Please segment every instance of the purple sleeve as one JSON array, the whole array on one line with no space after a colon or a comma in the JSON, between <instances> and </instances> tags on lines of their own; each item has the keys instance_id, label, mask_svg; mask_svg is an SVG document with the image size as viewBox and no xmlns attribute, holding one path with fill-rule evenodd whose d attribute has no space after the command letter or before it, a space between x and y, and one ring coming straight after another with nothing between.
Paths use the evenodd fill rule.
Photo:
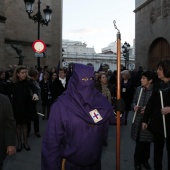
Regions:
<instances>
[{"instance_id":1,"label":"purple sleeve","mask_svg":"<svg viewBox=\"0 0 170 170\"><path fill-rule=\"evenodd\" d=\"M61 142L63 135L64 130L63 130L62 126L61 117L61 113L59 107L57 103L55 103L51 108L50 117L48 121L47 127L44 135L42 143L41 160L41 169L44 170L61 170L62 158L62 151Z\"/></svg>"}]
</instances>

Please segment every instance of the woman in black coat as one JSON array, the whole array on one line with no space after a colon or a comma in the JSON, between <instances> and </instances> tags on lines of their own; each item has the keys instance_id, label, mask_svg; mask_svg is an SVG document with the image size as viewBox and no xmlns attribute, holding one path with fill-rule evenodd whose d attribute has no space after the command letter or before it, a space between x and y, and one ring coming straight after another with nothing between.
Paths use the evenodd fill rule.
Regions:
<instances>
[{"instance_id":1,"label":"woman in black coat","mask_svg":"<svg viewBox=\"0 0 170 170\"><path fill-rule=\"evenodd\" d=\"M122 77L121 84L121 96L123 99L125 103L125 120L124 125L127 125L127 122L128 114L131 109L131 105L133 100L133 96L135 92L135 90L133 82L131 78L131 76L128 70L125 70L121 72Z\"/></svg>"},{"instance_id":2,"label":"woman in black coat","mask_svg":"<svg viewBox=\"0 0 170 170\"><path fill-rule=\"evenodd\" d=\"M14 115L16 121L17 131L17 136L18 142L17 151L20 152L22 148L22 144L21 140L22 134L23 132L23 137L24 141L23 146L28 152L30 149L30 148L27 142L27 125L34 117L36 113L35 100L38 100L37 92L37 88L34 85L28 78L27 74L27 70L25 66L18 66L15 70L13 77L12 99L12 103Z\"/></svg>"},{"instance_id":3,"label":"woman in black coat","mask_svg":"<svg viewBox=\"0 0 170 170\"><path fill-rule=\"evenodd\" d=\"M42 113L41 100L41 89L39 85L38 78L39 80L39 73L38 71L34 69L30 69L28 72L28 74L31 80L30 80L32 84L35 84L33 85L37 88L37 92L39 93L37 93L39 100L32 104L35 104L36 108L36 112L41 113ZM37 114L35 114L33 118L33 122L35 135L39 138L41 137L40 133L39 132L39 115ZM29 122L28 125L28 137L31 131L31 122Z\"/></svg>"},{"instance_id":4,"label":"woman in black coat","mask_svg":"<svg viewBox=\"0 0 170 170\"><path fill-rule=\"evenodd\" d=\"M144 129L148 128L153 134L154 150L154 169L157 170L162 170L162 167L163 149L166 142L168 157L168 170L170 170L170 60L163 60L158 63L158 67L157 71L158 77L161 81L156 87L154 87L153 93L146 106L144 115L143 119L142 128ZM166 116L165 117L166 127L167 136L165 139L164 134L163 121L163 117L162 115ZM161 90L163 94L163 99L164 105L163 109L161 106L160 91Z\"/></svg>"}]
</instances>

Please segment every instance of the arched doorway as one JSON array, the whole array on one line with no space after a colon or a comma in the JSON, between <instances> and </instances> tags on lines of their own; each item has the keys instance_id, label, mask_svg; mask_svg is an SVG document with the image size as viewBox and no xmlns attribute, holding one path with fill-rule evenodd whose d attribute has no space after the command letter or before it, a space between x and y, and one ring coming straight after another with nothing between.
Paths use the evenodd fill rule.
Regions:
<instances>
[{"instance_id":1,"label":"arched doorway","mask_svg":"<svg viewBox=\"0 0 170 170\"><path fill-rule=\"evenodd\" d=\"M170 46L167 40L163 38L158 38L154 40L151 45L149 49L148 58L148 69L153 69L155 70L158 63L161 59L170 59Z\"/></svg>"}]
</instances>

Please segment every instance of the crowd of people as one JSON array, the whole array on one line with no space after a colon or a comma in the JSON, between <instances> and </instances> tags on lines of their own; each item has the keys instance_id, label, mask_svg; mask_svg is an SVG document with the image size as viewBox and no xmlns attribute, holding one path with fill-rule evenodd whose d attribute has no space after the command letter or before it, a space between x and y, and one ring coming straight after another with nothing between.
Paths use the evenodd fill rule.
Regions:
<instances>
[{"instance_id":1,"label":"crowd of people","mask_svg":"<svg viewBox=\"0 0 170 170\"><path fill-rule=\"evenodd\" d=\"M45 65L43 69L37 68L28 68L24 66L11 66L0 69L0 93L8 105L11 104L10 111L8 110L11 122L11 128L13 125L13 138L6 146L10 146L8 151L10 155L16 152L21 152L23 148L27 151L31 150L28 140L31 130L31 122L33 122L35 136L41 139L41 134L39 130L39 115L41 115L43 120L48 120L47 128L42 143L42 169L47 170L60 169L71 170L69 169L80 170L101 170L101 165L100 160L103 146L107 146L107 135L109 124L115 124L115 116L114 111L121 110L121 108L116 108L115 104L117 89L117 71L94 71L93 67L80 64L75 64L71 74L66 68L57 69L54 67L50 69ZM128 113L133 110L135 114L131 130L131 136L136 142L134 157L134 162L135 170L141 170L142 165L149 170L152 168L149 164L150 152L150 143L154 142L154 170L162 170L163 147L166 140L168 155L168 169L170 169L170 133L169 129L170 119L170 103L168 99L170 95L170 60L163 60L158 63L157 71L143 70L141 65L137 71L121 70L121 96L125 105L122 115L124 125L129 124ZM164 106L162 109L159 93L160 89L163 93ZM167 137L164 136L164 127L162 114L165 118ZM1 170L2 168L5 153L3 152L0 160ZM17 139L15 144L14 134L16 134ZM89 146L85 138L88 138ZM93 158L89 161L89 155ZM81 146L78 144L81 139ZM84 142L84 148L81 147Z\"/></svg>"}]
</instances>

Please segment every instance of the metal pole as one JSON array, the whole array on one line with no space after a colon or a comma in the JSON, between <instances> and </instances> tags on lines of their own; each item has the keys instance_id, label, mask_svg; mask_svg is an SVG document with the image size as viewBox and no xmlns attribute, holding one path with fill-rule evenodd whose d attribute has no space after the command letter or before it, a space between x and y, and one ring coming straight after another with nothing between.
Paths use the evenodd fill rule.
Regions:
<instances>
[{"instance_id":1,"label":"metal pole","mask_svg":"<svg viewBox=\"0 0 170 170\"><path fill-rule=\"evenodd\" d=\"M129 52L128 50L127 57L127 68L129 71Z\"/></svg>"},{"instance_id":2,"label":"metal pole","mask_svg":"<svg viewBox=\"0 0 170 170\"><path fill-rule=\"evenodd\" d=\"M40 7L41 1L39 0L38 3L38 14L37 12L38 16L38 40L40 40L40 22L41 16ZM40 57L37 57L37 66L39 70L40 68Z\"/></svg>"},{"instance_id":3,"label":"metal pole","mask_svg":"<svg viewBox=\"0 0 170 170\"><path fill-rule=\"evenodd\" d=\"M116 29L118 30L117 35L117 99L120 99L121 97L121 92L120 94L121 90L120 82L121 78L120 76L121 74L120 75L121 67L121 35L119 29L117 29L116 23L116 21L114 21L115 30ZM116 130L116 170L120 170L120 111L117 111L117 120L116 118L117 122L115 123L117 123Z\"/></svg>"},{"instance_id":4,"label":"metal pole","mask_svg":"<svg viewBox=\"0 0 170 170\"><path fill-rule=\"evenodd\" d=\"M120 91L121 91L120 88L120 73L121 67L120 69L121 63L121 35L119 31L117 34L117 99L120 99L121 98ZM116 140L116 170L120 170L120 111L117 111L117 122L116 137L117 137Z\"/></svg>"}]
</instances>

